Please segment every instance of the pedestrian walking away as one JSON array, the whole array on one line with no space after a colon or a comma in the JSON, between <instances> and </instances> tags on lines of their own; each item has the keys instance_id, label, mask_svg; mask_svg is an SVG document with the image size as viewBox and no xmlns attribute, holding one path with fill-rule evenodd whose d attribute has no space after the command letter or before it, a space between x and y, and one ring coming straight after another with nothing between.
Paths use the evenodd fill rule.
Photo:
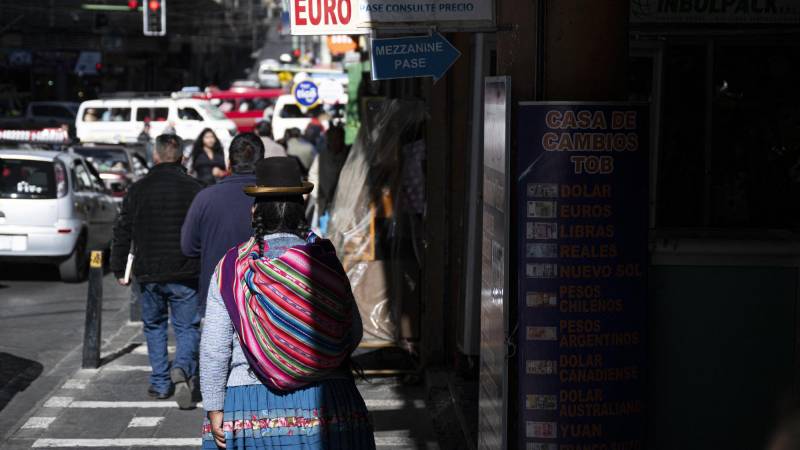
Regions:
<instances>
[{"instance_id":1,"label":"pedestrian walking away","mask_svg":"<svg viewBox=\"0 0 800 450\"><path fill-rule=\"evenodd\" d=\"M321 218L325 218L321 224L320 229L325 231L329 211L331 207L336 191L341 171L348 156L348 149L345 143L345 134L344 127L340 124L336 124L331 126L326 133L325 138L325 147L319 154L315 162L317 175L318 185L316 189L316 215Z\"/></svg>"},{"instance_id":2,"label":"pedestrian walking away","mask_svg":"<svg viewBox=\"0 0 800 450\"><path fill-rule=\"evenodd\" d=\"M291 128L286 131L286 135L285 135L287 155L296 158L301 165L304 173L307 173L314 159L315 148L313 144L308 141L301 133L299 129L295 128Z\"/></svg>"},{"instance_id":3,"label":"pedestrian walking away","mask_svg":"<svg viewBox=\"0 0 800 450\"><path fill-rule=\"evenodd\" d=\"M145 118L143 129L140 133L137 138L137 143L144 147L146 158L148 165L153 165L153 152L150 132L151 130L149 118Z\"/></svg>"},{"instance_id":4,"label":"pedestrian walking away","mask_svg":"<svg viewBox=\"0 0 800 450\"><path fill-rule=\"evenodd\" d=\"M183 255L180 248L180 230L193 199L202 188L202 183L187 175L180 163L182 157L180 139L174 135L159 135L156 140L154 155L155 165L145 177L132 185L122 204L122 209L114 228L111 258L111 268L122 285L130 282L123 278L131 242L134 243L133 275L139 287L145 336L151 368L149 395L161 399L169 398L174 390L180 408L192 407L192 390L197 371L200 321L197 287L200 260ZM168 317L174 330L177 346L174 361L170 364L168 354Z\"/></svg>"},{"instance_id":5,"label":"pedestrian walking away","mask_svg":"<svg viewBox=\"0 0 800 450\"><path fill-rule=\"evenodd\" d=\"M274 141L271 123L266 121L261 121L256 126L256 132L264 144L265 157L287 156L286 151L283 146Z\"/></svg>"},{"instance_id":6,"label":"pedestrian walking away","mask_svg":"<svg viewBox=\"0 0 800 450\"><path fill-rule=\"evenodd\" d=\"M203 427L203 449L292 448L338 450L375 449L375 442L365 403L356 387L350 367L350 355L361 340L362 330L360 318L349 282L330 242L310 233L305 219L303 195L312 191L313 185L303 181L300 169L292 157L277 157L261 160L256 166L257 185L245 187L245 192L255 198L253 209L253 236L227 252L218 265L210 282L206 320L201 341L200 376L206 420Z\"/></svg>"},{"instance_id":7,"label":"pedestrian walking away","mask_svg":"<svg viewBox=\"0 0 800 450\"><path fill-rule=\"evenodd\" d=\"M256 162L264 158L264 149L262 140L252 133L241 133L234 138L230 146L228 166L233 174L214 185L206 188L197 195L192 203L181 230L181 247L184 255L194 258L200 258L199 296L202 316L205 311L205 302L210 278L218 262L229 249L248 239L252 234L251 221L253 198L244 193L243 188L248 185L254 185L256 180L254 173Z\"/></svg>"}]
</instances>

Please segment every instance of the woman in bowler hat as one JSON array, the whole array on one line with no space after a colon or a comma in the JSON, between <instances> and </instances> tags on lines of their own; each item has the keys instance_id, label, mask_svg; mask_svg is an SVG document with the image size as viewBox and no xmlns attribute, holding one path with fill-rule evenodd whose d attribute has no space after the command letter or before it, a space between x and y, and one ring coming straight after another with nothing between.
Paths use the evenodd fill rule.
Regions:
<instances>
[{"instance_id":1,"label":"woman in bowler hat","mask_svg":"<svg viewBox=\"0 0 800 450\"><path fill-rule=\"evenodd\" d=\"M257 185L244 188L245 194L254 197L252 221L254 233L249 240L230 250L218 265L209 287L206 318L200 348L200 381L206 418L203 429L203 449L261 449L358 450L375 448L373 432L364 401L356 387L350 367L350 355L361 339L362 331L360 318L347 277L330 242L311 233L306 222L303 195L313 190L313 185L302 180L301 169L293 157L272 157L259 161L256 166Z\"/></svg>"}]
</instances>

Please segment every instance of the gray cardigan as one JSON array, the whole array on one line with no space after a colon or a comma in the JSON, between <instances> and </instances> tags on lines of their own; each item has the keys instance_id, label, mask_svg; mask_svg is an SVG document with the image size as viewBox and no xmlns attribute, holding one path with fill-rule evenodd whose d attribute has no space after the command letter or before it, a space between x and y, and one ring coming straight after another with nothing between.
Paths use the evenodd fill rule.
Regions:
<instances>
[{"instance_id":1,"label":"gray cardigan","mask_svg":"<svg viewBox=\"0 0 800 450\"><path fill-rule=\"evenodd\" d=\"M242 350L222 298L216 278L212 275L208 291L206 313L200 346L200 382L204 411L219 411L224 409L226 386L236 386L262 384L259 380L250 373L250 368ZM269 248L265 256L269 258L279 257L290 247L305 243L301 238L291 234L278 233L266 236ZM360 315L356 306L354 310L353 322L355 341L354 348L361 339L363 331ZM352 376L346 368L342 368L329 378L346 378Z\"/></svg>"}]
</instances>

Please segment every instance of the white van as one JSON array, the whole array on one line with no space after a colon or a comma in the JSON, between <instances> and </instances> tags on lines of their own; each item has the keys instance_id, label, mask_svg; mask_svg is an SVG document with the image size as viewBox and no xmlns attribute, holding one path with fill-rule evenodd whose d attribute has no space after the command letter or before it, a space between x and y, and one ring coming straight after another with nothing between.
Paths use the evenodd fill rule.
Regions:
<instances>
[{"instance_id":1,"label":"white van","mask_svg":"<svg viewBox=\"0 0 800 450\"><path fill-rule=\"evenodd\" d=\"M345 103L332 105L328 104L321 104L308 109L304 109L299 107L293 95L281 95L277 100L272 113L271 117L267 117L267 110L264 119L271 122L274 140L279 140L283 138L286 131L292 128L297 128L302 132L304 132L313 119L326 114L328 118L337 117L344 121L344 110L346 106L346 96L344 102ZM321 124L326 130L328 125L327 120L323 120Z\"/></svg>"},{"instance_id":2,"label":"white van","mask_svg":"<svg viewBox=\"0 0 800 450\"><path fill-rule=\"evenodd\" d=\"M150 124L150 136L154 137L162 134L170 123L174 126L176 134L184 140L195 140L203 129L208 128L212 129L226 150L237 130L235 123L229 119L216 107L205 100L190 98L132 98L130 99L111 99L91 100L81 103L76 119L76 127L77 137L83 142L110 143L135 143L144 126L146 119Z\"/></svg>"}]
</instances>

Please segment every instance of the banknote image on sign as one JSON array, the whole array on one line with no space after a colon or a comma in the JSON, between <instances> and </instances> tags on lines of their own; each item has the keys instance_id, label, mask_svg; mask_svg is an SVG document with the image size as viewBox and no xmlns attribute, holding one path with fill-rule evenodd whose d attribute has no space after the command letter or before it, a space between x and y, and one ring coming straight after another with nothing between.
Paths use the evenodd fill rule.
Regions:
<instances>
[{"instance_id":1,"label":"banknote image on sign","mask_svg":"<svg viewBox=\"0 0 800 450\"><path fill-rule=\"evenodd\" d=\"M289 0L291 35L339 35L367 34L373 29L389 27L393 24L404 24L437 25L459 23L481 26L493 25L494 19L494 2L490 0Z\"/></svg>"}]
</instances>

